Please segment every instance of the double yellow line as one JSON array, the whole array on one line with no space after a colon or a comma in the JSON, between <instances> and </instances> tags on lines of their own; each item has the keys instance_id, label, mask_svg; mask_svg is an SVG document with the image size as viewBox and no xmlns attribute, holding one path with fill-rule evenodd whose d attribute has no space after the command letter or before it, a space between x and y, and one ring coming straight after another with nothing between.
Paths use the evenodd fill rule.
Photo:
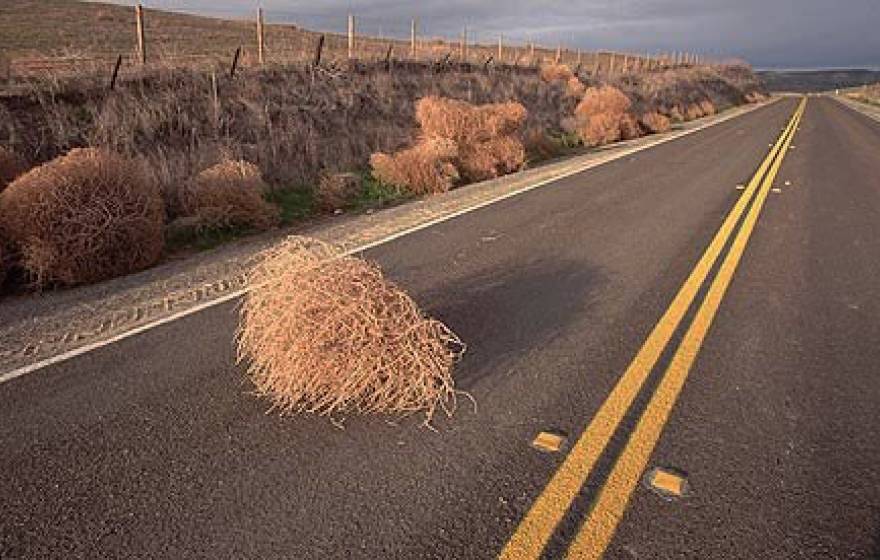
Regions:
<instances>
[{"instance_id":1,"label":"double yellow line","mask_svg":"<svg viewBox=\"0 0 880 560\"><path fill-rule=\"evenodd\" d=\"M518 527L499 556L503 560L539 559L546 544L576 497L689 309L747 209L747 214L702 303L623 451L618 458L585 522L569 548L568 557L580 559L600 558L610 541L675 403L745 248L805 109L807 99L803 97L787 126L754 175L695 267L616 385Z\"/></svg>"}]
</instances>

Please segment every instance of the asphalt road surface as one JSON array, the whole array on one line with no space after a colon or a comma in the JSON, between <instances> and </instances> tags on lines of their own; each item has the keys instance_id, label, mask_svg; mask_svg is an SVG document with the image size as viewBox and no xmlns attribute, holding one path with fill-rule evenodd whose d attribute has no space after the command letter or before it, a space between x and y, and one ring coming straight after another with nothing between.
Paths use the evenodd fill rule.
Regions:
<instances>
[{"instance_id":1,"label":"asphalt road surface","mask_svg":"<svg viewBox=\"0 0 880 560\"><path fill-rule=\"evenodd\" d=\"M457 385L474 396L476 409L464 398L453 418L435 417L433 432L420 426L420 419L346 418L341 429L322 417L266 415L267 403L253 396L234 355L235 303L221 305L0 385L0 558L16 558L494 558L730 558L879 558L880 544L880 125L826 98L810 98L802 114L793 97L693 134L416 232L367 252L431 314L443 319L470 347L455 372ZM530 445L539 432L551 430L568 435L561 451L544 453Z\"/></svg>"}]
</instances>

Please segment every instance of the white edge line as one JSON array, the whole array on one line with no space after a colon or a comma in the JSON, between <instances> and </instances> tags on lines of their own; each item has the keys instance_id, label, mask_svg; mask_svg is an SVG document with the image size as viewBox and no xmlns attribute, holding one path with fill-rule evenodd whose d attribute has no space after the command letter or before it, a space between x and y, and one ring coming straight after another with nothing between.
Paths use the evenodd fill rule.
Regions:
<instances>
[{"instance_id":1,"label":"white edge line","mask_svg":"<svg viewBox=\"0 0 880 560\"><path fill-rule=\"evenodd\" d=\"M738 111L689 129L638 146L627 148L612 155L607 159L597 158L576 169L570 170L473 205L427 221L405 229L369 243L347 250L343 254L347 256L368 250L405 236L524 193L611 162L626 156L675 140L746 114L779 101L783 97L778 97L766 104L754 106L750 109ZM0 384L4 383L52 365L62 362L188 316L238 298L246 293L247 289L240 289L217 298L117 334L109 338L76 348L0 375Z\"/></svg>"}]
</instances>

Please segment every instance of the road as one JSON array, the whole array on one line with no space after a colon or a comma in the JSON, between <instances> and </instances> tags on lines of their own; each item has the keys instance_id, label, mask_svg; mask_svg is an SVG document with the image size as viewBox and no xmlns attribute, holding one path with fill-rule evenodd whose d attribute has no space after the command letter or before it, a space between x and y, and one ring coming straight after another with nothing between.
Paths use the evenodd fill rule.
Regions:
<instances>
[{"instance_id":1,"label":"road","mask_svg":"<svg viewBox=\"0 0 880 560\"><path fill-rule=\"evenodd\" d=\"M266 415L267 404L252 395L234 356L235 303L220 305L0 385L0 558L494 558L590 558L880 558L880 182L880 125L827 98L810 98L799 121L798 100L793 98L394 240L367 252L431 314L443 319L470 347L455 373L458 387L473 394L477 408L464 398L452 419L436 417L433 431L420 427L419 419L345 418L341 429L322 417ZM683 496L661 496L645 483L643 474L659 467L686 480ZM558 430L569 436L560 452L545 453L530 446L537 433Z\"/></svg>"}]
</instances>

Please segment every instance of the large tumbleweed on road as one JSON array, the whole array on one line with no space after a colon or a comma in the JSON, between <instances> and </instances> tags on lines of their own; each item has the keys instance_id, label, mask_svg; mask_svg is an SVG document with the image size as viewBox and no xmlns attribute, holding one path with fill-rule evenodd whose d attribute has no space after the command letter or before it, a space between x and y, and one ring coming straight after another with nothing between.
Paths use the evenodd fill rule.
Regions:
<instances>
[{"instance_id":1,"label":"large tumbleweed on road","mask_svg":"<svg viewBox=\"0 0 880 560\"><path fill-rule=\"evenodd\" d=\"M439 407L449 415L454 411L456 394L451 373L453 365L465 349L461 340L441 322L425 316L411 297L384 277L378 266L363 259L343 255L337 248L309 238L291 237L262 253L248 277L248 290L241 311L238 339L239 359L248 363L248 372L259 394L265 396L282 412L310 412L322 414L424 412L428 421Z\"/></svg>"}]
</instances>

